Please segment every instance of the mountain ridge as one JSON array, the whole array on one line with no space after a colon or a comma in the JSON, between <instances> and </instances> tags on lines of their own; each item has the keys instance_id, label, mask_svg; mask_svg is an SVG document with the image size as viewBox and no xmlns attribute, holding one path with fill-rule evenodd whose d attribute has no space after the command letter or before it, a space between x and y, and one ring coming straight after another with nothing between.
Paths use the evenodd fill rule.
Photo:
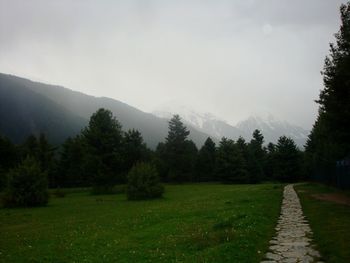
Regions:
<instances>
[{"instance_id":1,"label":"mountain ridge","mask_svg":"<svg viewBox=\"0 0 350 263\"><path fill-rule=\"evenodd\" d=\"M225 137L236 140L241 136L246 140L250 140L253 132L255 129L259 129L265 137L265 144L271 142L276 143L279 137L285 135L292 138L301 149L303 147L307 139L308 131L299 126L290 124L286 121L282 121L275 118L272 114L268 114L265 116L253 115L239 122L235 125L232 125L225 121L209 113L199 113L192 109L186 109L186 107L182 106L177 109L173 105L170 107L166 106L163 111L160 107L152 112L155 115L169 118L172 115L178 113L182 116L186 124L192 125L206 133L218 139Z\"/></svg>"},{"instance_id":2,"label":"mountain ridge","mask_svg":"<svg viewBox=\"0 0 350 263\"><path fill-rule=\"evenodd\" d=\"M40 83L23 78L7 74L0 73L0 90L2 91L1 102L11 98L11 102L6 109L1 109L2 115L6 115L7 110L17 112L22 116L17 116L16 121L7 123L3 120L0 120L0 130L6 136L13 139L14 135L9 130L13 131L22 125L25 125L26 129L24 129L28 134L30 130L36 134L39 132L48 132L49 130L45 128L43 123L37 123L40 118L41 114L37 111L34 118L27 120L23 117L26 113L19 107L11 109L10 105L19 105L20 103L17 98L13 94L20 89L24 89L32 92L30 97L40 97L42 101L45 98L56 107L57 112L70 112L70 116L84 121L78 121L76 126L73 130L80 130L84 127L83 123L87 124L90 117L98 108L106 108L112 111L125 130L132 129L138 129L142 134L149 147L155 148L158 143L164 141L168 131L168 120L159 118L149 113L144 112L123 102L111 98L103 97L97 97L89 95L60 86ZM190 134L189 138L191 139L200 147L209 135L197 130L193 127L189 125ZM64 129L62 125L55 128L64 134ZM62 143L62 138L56 138L55 143ZM72 137L78 132L71 132ZM13 141L21 141L18 137ZM34 128L28 129L31 124ZM5 126L11 126L8 130Z\"/></svg>"}]
</instances>

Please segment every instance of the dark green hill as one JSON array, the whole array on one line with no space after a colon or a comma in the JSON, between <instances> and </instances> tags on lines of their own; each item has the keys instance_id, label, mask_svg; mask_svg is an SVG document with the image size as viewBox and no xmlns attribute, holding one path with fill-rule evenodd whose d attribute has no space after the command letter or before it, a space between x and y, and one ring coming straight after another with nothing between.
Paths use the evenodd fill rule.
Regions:
<instances>
[{"instance_id":1,"label":"dark green hill","mask_svg":"<svg viewBox=\"0 0 350 263\"><path fill-rule=\"evenodd\" d=\"M0 123L0 132L17 142L27 135L31 133L45 132L54 142L59 142L68 136L76 134L79 130L85 126L89 118L97 109L102 107L111 110L123 126L124 130L135 128L141 132L147 144L153 148L167 136L168 126L167 120L155 116L141 111L120 101L108 98L91 96L59 86L49 85L10 75L0 74L0 114L1 118ZM199 146L203 144L208 135L201 132L192 127L188 127L191 133L190 138Z\"/></svg>"},{"instance_id":2,"label":"dark green hill","mask_svg":"<svg viewBox=\"0 0 350 263\"><path fill-rule=\"evenodd\" d=\"M50 141L56 144L63 142L68 136L72 136L78 133L86 125L87 120L71 113L71 112L43 95L37 93L15 82L11 81L11 78L3 77L5 75L0 75L0 133L8 137L14 142L18 143L23 141L30 134L38 135L42 132L46 134Z\"/></svg>"}]
</instances>

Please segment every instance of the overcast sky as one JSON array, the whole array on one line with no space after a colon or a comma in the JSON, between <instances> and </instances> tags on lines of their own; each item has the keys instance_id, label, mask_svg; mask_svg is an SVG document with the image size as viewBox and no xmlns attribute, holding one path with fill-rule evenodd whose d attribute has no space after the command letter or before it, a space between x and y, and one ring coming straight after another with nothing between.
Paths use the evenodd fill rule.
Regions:
<instances>
[{"instance_id":1,"label":"overcast sky","mask_svg":"<svg viewBox=\"0 0 350 263\"><path fill-rule=\"evenodd\" d=\"M316 116L317 106L313 101L317 98L322 85L322 70L324 58L328 53L329 42L335 41L333 35L339 28L339 6L344 1L332 0L215 0L209 1L171 0L128 0L122 1L52 0L32 1L0 0L0 72L12 74L52 84L57 84L92 95L115 98L145 111L150 112L169 102L187 105L202 112L210 112L233 124L251 114L269 113L305 128L311 128Z\"/></svg>"}]
</instances>

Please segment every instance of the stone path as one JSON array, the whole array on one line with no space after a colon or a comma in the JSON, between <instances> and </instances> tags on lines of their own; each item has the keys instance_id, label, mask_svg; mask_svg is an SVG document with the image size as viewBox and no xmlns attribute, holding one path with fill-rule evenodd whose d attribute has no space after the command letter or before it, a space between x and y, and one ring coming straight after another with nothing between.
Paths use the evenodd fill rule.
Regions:
<instances>
[{"instance_id":1,"label":"stone path","mask_svg":"<svg viewBox=\"0 0 350 263\"><path fill-rule=\"evenodd\" d=\"M287 185L284 190L284 195L280 217L276 228L277 234L270 242L271 245L269 249L270 250L265 256L265 260L260 263L263 263L319 263L323 263L320 259L320 254L311 243L312 232L307 221L303 215L299 199L292 185Z\"/></svg>"}]
</instances>

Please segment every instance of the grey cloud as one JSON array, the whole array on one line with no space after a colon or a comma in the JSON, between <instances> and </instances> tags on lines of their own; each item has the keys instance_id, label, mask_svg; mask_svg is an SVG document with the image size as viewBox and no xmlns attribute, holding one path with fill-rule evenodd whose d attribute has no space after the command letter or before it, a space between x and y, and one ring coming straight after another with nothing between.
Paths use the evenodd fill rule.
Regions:
<instances>
[{"instance_id":1,"label":"grey cloud","mask_svg":"<svg viewBox=\"0 0 350 263\"><path fill-rule=\"evenodd\" d=\"M0 0L0 71L19 75L50 83L63 85L90 94L118 99L150 112L158 105L174 99L199 109L211 112L233 123L255 112L269 111L289 121L310 128L315 118L317 107L313 102L322 86L322 78L319 74L333 34L339 27L338 11L341 1L318 0L302 1L273 0L221 1L162 1L126 0L122 1L64 0L57 1L37 0L30 1Z\"/></svg>"}]
</instances>

